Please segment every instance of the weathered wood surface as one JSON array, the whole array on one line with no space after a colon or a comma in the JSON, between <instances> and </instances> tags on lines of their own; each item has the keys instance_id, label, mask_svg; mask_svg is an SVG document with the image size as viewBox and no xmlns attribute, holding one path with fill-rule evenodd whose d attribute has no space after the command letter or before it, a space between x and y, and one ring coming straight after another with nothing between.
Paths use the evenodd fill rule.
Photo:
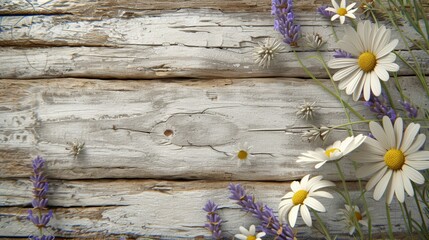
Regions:
<instances>
[{"instance_id":1,"label":"weathered wood surface","mask_svg":"<svg viewBox=\"0 0 429 240\"><path fill-rule=\"evenodd\" d=\"M260 69L253 63L252 54L257 43L267 38L281 38L273 29L269 0L174 1L170 0L150 1L7 0L0 3L0 157L0 237L24 237L36 233L35 228L24 219L31 199L30 162L34 156L41 155L47 158L47 174L52 183L49 195L50 207L56 211L51 231L61 237L92 237L116 239L120 236L170 239L208 238L209 233L203 227L205 216L201 208L208 199L214 200L221 205L220 215L226 220L223 229L232 238L239 226L258 223L226 197L228 181L243 181L248 190L276 210L279 200L289 189L289 183L308 173L321 174L335 182L339 180L334 169L326 167L316 172L311 165L296 164L295 160L301 152L320 146L321 142L309 144L300 135L313 124L335 125L348 122L341 105L318 86L304 73L290 48L286 47L270 69ZM304 0L295 2L298 21L306 33L318 32L327 42L320 55L329 60L336 46L330 23L314 13L315 8L330 1ZM414 102L428 110L428 101L409 68L398 60L400 66L399 81ZM239 168L228 156L238 142L250 142L255 158L252 166ZM320 63L308 57L318 55L302 42L296 50L311 72L328 84L327 75ZM348 238L335 212L344 204L337 198L333 201L323 201L327 206L326 218L333 233ZM320 108L314 121L306 121L295 117L296 107L305 101L317 101ZM376 232L385 232L384 202L369 202L378 214L373 214ZM399 206L392 204L392 215L395 232L405 232ZM86 143L86 149L75 158L66 149L75 139ZM351 189L356 190L354 171L345 160L343 166ZM299 238L313 238L318 233L298 222ZM417 60L429 74L429 60L425 54L416 50ZM344 130L333 132L326 145L347 135ZM355 108L366 116L373 116L361 104L350 101ZM355 127L356 132L367 133L366 123ZM334 27L341 38L342 27L334 23ZM405 45L401 40L396 50L405 50ZM411 60L409 53L401 52L405 59ZM408 37L416 37L404 26ZM171 130L173 134L166 137L165 130Z\"/></svg>"},{"instance_id":2,"label":"weathered wood surface","mask_svg":"<svg viewBox=\"0 0 429 240\"><path fill-rule=\"evenodd\" d=\"M281 181L294 179L307 173L318 172L306 165L293 163L300 153L315 148L316 144L307 144L300 135L313 124L320 125L328 122L332 125L338 125L348 121L335 97L329 97L316 85L297 79L278 79L225 79L200 82L180 80L166 83L162 81L103 81L75 79L22 81L0 80L0 97L3 103L3 109L0 113L0 141L6 147L0 150L1 162L0 175L4 177L18 177L30 176L27 166L36 152L48 158L49 177L69 179L94 178L150 178L175 179L257 180ZM253 148L256 159L251 168L235 168L236 162L230 160L235 144L248 142ZM305 121L296 116L297 107L305 101L317 101L321 108L317 112L317 121ZM75 160L67 149L68 143L77 140L86 143L85 150ZM328 179L337 179L336 169L328 168L324 173ZM427 103L422 92L414 95L414 101L423 103L427 109ZM413 89L413 77L402 77L401 82ZM354 179L351 164L346 164L348 179ZM353 103L354 108L364 111L365 107L360 103ZM354 128L366 133L367 123ZM334 137L344 138L347 134L340 130ZM171 130L173 134L169 136L164 135L166 130ZM302 96L304 88L306 96Z\"/></svg>"},{"instance_id":3,"label":"weathered wood surface","mask_svg":"<svg viewBox=\"0 0 429 240\"><path fill-rule=\"evenodd\" d=\"M201 209L210 198L220 205L219 215L226 220L223 226L224 232L232 238L240 225L248 225L258 223L255 219L241 210L233 201L228 199L229 193L227 189L228 182L176 181L132 180L99 180L97 181L53 181L49 196L50 204L55 211L55 218L52 222L50 231L65 237L93 237L118 239L119 235L133 237L147 237L167 239L183 238L190 239L207 236L207 231L202 225L205 221L205 213ZM26 236L37 233L35 227L25 220L26 210L22 205L28 205L28 201L31 197L30 191L31 184L26 180L5 180L0 183L0 204L9 208L0 208L0 232L6 236ZM256 196L259 201L266 203L270 206L277 206L279 200L289 188L289 184L283 183L276 183L246 182L244 185L248 193ZM329 212L320 214L329 224L329 228L342 239L349 237L344 230L344 224L339 220L338 209L345 207L340 197L336 196L334 200L321 200ZM386 237L380 233L385 232L386 219L383 215L384 203L369 200L368 203L373 211L380 209L383 214L374 214L372 219L374 230L377 236ZM312 239L322 236L315 230L307 227L300 219L296 227L299 239ZM394 232L405 232L398 204L391 204ZM358 199L360 194L354 190L357 184L350 184L352 197ZM413 200L407 206L413 208Z\"/></svg>"},{"instance_id":4,"label":"weathered wood surface","mask_svg":"<svg viewBox=\"0 0 429 240\"><path fill-rule=\"evenodd\" d=\"M209 9L195 10L185 9L173 12L154 14L131 18L110 18L98 20L84 20L61 16L11 16L2 18L3 31L0 35L0 45L9 46L0 49L0 62L9 63L0 65L0 78L42 78L65 77L139 79L182 77L201 78L226 77L273 77L277 76L296 77L308 77L301 68L292 50L287 46L270 69L259 69L253 62L254 47L266 38L279 38L279 34L272 27L273 18L268 12L261 14L247 13L225 13ZM324 59L332 59L332 53L337 46L330 22L313 13L301 13L297 20L301 24L303 33L319 33L327 42L321 51ZM306 60L307 67L317 76L326 78L328 75L317 60ZM315 55L302 39L299 44L303 47L295 50L303 60ZM425 52L416 51L417 59L424 68L429 69L429 61ZM405 75L412 74L411 70L398 60L401 67L400 74ZM408 52L402 52L401 56L409 62L412 58ZM335 31L341 38L343 26L334 26ZM396 49L401 50L405 49L405 44L401 40ZM412 40L418 36L410 31L406 33ZM401 38L394 31L392 38Z\"/></svg>"}]
</instances>

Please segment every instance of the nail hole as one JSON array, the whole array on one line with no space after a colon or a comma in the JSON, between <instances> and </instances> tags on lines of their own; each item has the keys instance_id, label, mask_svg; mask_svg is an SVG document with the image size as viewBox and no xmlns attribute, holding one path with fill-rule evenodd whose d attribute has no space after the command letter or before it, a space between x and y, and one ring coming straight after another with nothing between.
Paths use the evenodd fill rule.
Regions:
<instances>
[{"instance_id":1,"label":"nail hole","mask_svg":"<svg viewBox=\"0 0 429 240\"><path fill-rule=\"evenodd\" d=\"M173 131L169 129L168 129L164 131L164 135L168 137L172 136L173 135Z\"/></svg>"}]
</instances>

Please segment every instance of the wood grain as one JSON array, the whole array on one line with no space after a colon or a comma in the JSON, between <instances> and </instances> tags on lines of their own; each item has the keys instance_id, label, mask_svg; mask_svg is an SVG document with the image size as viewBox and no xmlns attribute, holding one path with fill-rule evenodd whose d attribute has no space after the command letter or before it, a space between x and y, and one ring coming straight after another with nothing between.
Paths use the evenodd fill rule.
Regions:
<instances>
[{"instance_id":1,"label":"wood grain","mask_svg":"<svg viewBox=\"0 0 429 240\"><path fill-rule=\"evenodd\" d=\"M4 80L0 82L3 109L0 113L0 141L4 147L0 151L0 175L7 178L30 175L25 168L37 153L47 158L50 177L66 179L97 178L146 178L171 179L263 180L280 181L297 179L308 173L318 172L308 165L296 164L295 160L300 153L314 148L321 143L308 144L300 136L313 125L337 125L347 122L342 106L313 82L289 78L267 79L224 79L208 81L181 80L177 81L102 81L83 79L61 79L22 81ZM236 168L236 162L230 160L234 146L247 141L253 147L254 165L247 168ZM297 107L305 101L310 102L316 101L320 108L314 121L298 119L296 115ZM75 140L87 143L84 151L75 160L66 148ZM427 103L423 90L412 99L423 108L428 109ZM413 77L402 77L403 88L415 89L416 81ZM335 132L326 144L330 143L347 135L343 129ZM367 112L361 102L352 103L354 108L372 118L374 114ZM324 174L327 179L338 179L334 168L326 168ZM347 179L355 179L350 162L345 165ZM367 133L367 124L362 124L355 127L358 132ZM164 134L171 129L172 135Z\"/></svg>"},{"instance_id":2,"label":"wood grain","mask_svg":"<svg viewBox=\"0 0 429 240\"><path fill-rule=\"evenodd\" d=\"M49 199L50 208L55 210L55 218L51 223L50 231L64 237L92 237L116 239L120 236L137 237L146 237L166 239L179 238L190 239L204 237L208 238L210 234L203 226L205 222L205 213L202 209L205 203L210 199L220 205L219 215L226 221L222 228L226 236L232 236L238 232L239 225L248 226L259 222L250 215L243 212L233 201L228 199L229 193L227 189L228 182L186 181L122 180L72 181L57 181L51 180ZM36 233L35 227L24 219L26 214L22 205L27 204L31 198L30 190L31 186L30 180L7 180L0 182L0 204L10 208L0 208L0 231L3 235L24 237ZM290 189L288 183L260 182L244 182L244 186L248 194L255 195L257 200L265 203L276 211L280 198ZM349 237L345 232L343 223L339 220L338 209L344 208L344 201L332 190L328 190L336 196L333 200L319 198L326 207L328 212L320 214L326 222L332 233L343 239ZM386 219L383 215L384 201L372 201L368 192L368 203L372 211L378 210L381 214L372 214L373 230L376 235L381 232L385 232ZM298 220L296 228L298 239L312 239L321 238L320 234L312 228L306 227L302 220ZM394 232L405 232L399 206L396 202L391 205L391 210ZM359 204L363 204L358 198L357 185L350 182L349 186L352 196ZM411 210L415 206L410 198L408 206Z\"/></svg>"}]
</instances>

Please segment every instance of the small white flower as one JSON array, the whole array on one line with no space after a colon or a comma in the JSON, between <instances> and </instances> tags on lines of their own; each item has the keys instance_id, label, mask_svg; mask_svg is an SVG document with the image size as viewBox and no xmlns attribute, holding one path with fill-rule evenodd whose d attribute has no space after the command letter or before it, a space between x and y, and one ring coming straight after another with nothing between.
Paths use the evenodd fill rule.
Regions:
<instances>
[{"instance_id":1,"label":"small white flower","mask_svg":"<svg viewBox=\"0 0 429 240\"><path fill-rule=\"evenodd\" d=\"M365 212L361 212L358 206L354 205L350 206L346 204L345 205L345 209L340 209L339 215L340 213L341 215L342 221L344 222L350 235L352 235L355 231L356 225L355 227L355 222L356 222L364 226L368 227L368 219Z\"/></svg>"},{"instance_id":2,"label":"small white flower","mask_svg":"<svg viewBox=\"0 0 429 240\"><path fill-rule=\"evenodd\" d=\"M317 200L313 197L317 197L334 198L331 194L325 191L316 191L322 188L327 187L336 186L333 182L326 180L322 180L323 176L316 176L310 179L309 178L310 175L307 175L302 178L300 182L296 181L291 182L291 186L292 192L289 192L283 196L279 205L279 217L281 221L286 221L286 217L288 214L288 221L291 227L294 227L298 216L298 211L300 211L302 217L307 226L312 226L312 221L309 209L307 208L311 208L317 211L322 212L326 211L325 207Z\"/></svg>"},{"instance_id":3,"label":"small white flower","mask_svg":"<svg viewBox=\"0 0 429 240\"><path fill-rule=\"evenodd\" d=\"M345 21L345 18L346 16L350 18L355 19L356 18L354 14L353 14L357 9L358 8L352 9L356 3L353 3L346 7L346 2L345 0L341 0L340 7L337 3L336 0L331 0L332 4L334 7L335 8L330 7L326 8L326 11L329 11L334 13L336 14L332 16L331 21L333 21L338 18L340 18L340 21L342 25Z\"/></svg>"},{"instance_id":4,"label":"small white flower","mask_svg":"<svg viewBox=\"0 0 429 240\"><path fill-rule=\"evenodd\" d=\"M316 169L320 168L324 164L329 161L335 161L340 159L354 150L360 146L364 141L367 138L360 133L357 137L352 136L347 138L343 141L337 141L332 145L326 148L327 149L318 148L314 151L307 151L306 153L302 153L302 156L299 156L297 162L310 162L317 163L315 166Z\"/></svg>"},{"instance_id":5,"label":"small white flower","mask_svg":"<svg viewBox=\"0 0 429 240\"><path fill-rule=\"evenodd\" d=\"M277 39L267 38L264 43L258 42L259 46L255 47L255 51L254 56L255 61L260 67L267 68L270 66L271 62L274 58L283 48L281 41L280 43Z\"/></svg>"},{"instance_id":6,"label":"small white flower","mask_svg":"<svg viewBox=\"0 0 429 240\"><path fill-rule=\"evenodd\" d=\"M424 177L418 170L424 170L429 168L429 151L418 151L424 145L426 138L426 134L418 134L420 128L419 124L410 123L404 132L402 118L397 118L393 126L389 117L383 116L383 127L379 124L375 122L370 122L369 127L375 139L367 137L360 151L356 152L353 157L357 163L363 163L363 167L358 168L356 174L358 178L363 178L372 175L366 186L368 191L375 187L373 195L375 200L379 200L387 189L386 203L391 204L394 193L399 201L403 203L405 199L404 190L411 196L415 195L411 181L422 185L425 181Z\"/></svg>"},{"instance_id":7,"label":"small white flower","mask_svg":"<svg viewBox=\"0 0 429 240\"><path fill-rule=\"evenodd\" d=\"M240 168L244 162L245 163L248 165L251 165L250 159L253 159L254 157L250 152L250 151L252 148L252 146L249 146L247 142L243 143L245 144L239 144L235 147L235 151L232 154L231 160L233 160L237 161L237 164Z\"/></svg>"},{"instance_id":8,"label":"small white flower","mask_svg":"<svg viewBox=\"0 0 429 240\"><path fill-rule=\"evenodd\" d=\"M315 102L311 103L304 101L304 103L299 106L298 107L299 110L295 113L298 117L299 118L305 118L306 120L311 119L313 119L314 114L315 110L319 109L319 107L315 105L317 103Z\"/></svg>"},{"instance_id":9,"label":"small white flower","mask_svg":"<svg viewBox=\"0 0 429 240\"><path fill-rule=\"evenodd\" d=\"M321 48L325 43L322 38L318 33L312 33L314 34L309 34L305 36L306 43L309 47L315 50L317 50Z\"/></svg>"},{"instance_id":10,"label":"small white flower","mask_svg":"<svg viewBox=\"0 0 429 240\"><path fill-rule=\"evenodd\" d=\"M338 88L345 91L349 95L353 94L353 100L358 101L362 93L367 102L370 98L371 91L376 96L381 95L381 87L380 80L384 81L388 81L389 77L389 72L395 72L399 70L399 66L395 63L396 55L392 52L398 43L397 39L390 41L391 32L383 26L379 27L368 20L363 22L359 22L356 31L350 26L346 26L345 37L337 43L341 49L351 54L354 58L336 58L329 61L328 66L334 69L342 69L335 73L332 77L334 81L340 81Z\"/></svg>"},{"instance_id":11,"label":"small white flower","mask_svg":"<svg viewBox=\"0 0 429 240\"><path fill-rule=\"evenodd\" d=\"M255 227L254 225L251 225L248 230L242 226L239 227L241 234L235 234L235 238L237 238L241 240L261 240L261 237L263 237L267 234L264 232L260 232L256 234Z\"/></svg>"}]
</instances>

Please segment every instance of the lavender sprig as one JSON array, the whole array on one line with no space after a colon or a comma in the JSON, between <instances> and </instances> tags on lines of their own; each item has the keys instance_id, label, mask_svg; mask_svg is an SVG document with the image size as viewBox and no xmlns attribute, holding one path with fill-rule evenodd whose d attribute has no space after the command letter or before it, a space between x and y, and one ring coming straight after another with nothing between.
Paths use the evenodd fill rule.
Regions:
<instances>
[{"instance_id":1,"label":"lavender sprig","mask_svg":"<svg viewBox=\"0 0 429 240\"><path fill-rule=\"evenodd\" d=\"M375 96L371 93L370 99L363 104L368 107L369 107L370 111L377 113L377 118L382 120L383 116L388 116L393 123L397 119L397 115L395 111L388 103L386 95L382 92L381 96L377 97Z\"/></svg>"},{"instance_id":2,"label":"lavender sprig","mask_svg":"<svg viewBox=\"0 0 429 240\"><path fill-rule=\"evenodd\" d=\"M403 101L399 100L399 102L403 107L406 111L407 112L407 116L410 118L416 118L418 114L418 109L406 101Z\"/></svg>"},{"instance_id":3,"label":"lavender sprig","mask_svg":"<svg viewBox=\"0 0 429 240\"><path fill-rule=\"evenodd\" d=\"M203 210L207 212L207 216L206 216L208 223L205 224L205 226L212 234L212 239L213 239L217 240L222 239L222 235L221 226L222 220L218 214L215 212L218 210L218 206L214 202L209 200L204 207Z\"/></svg>"},{"instance_id":4,"label":"lavender sprig","mask_svg":"<svg viewBox=\"0 0 429 240\"><path fill-rule=\"evenodd\" d=\"M340 49L336 50L335 49L334 55L333 53L334 58L353 58L351 54L347 52Z\"/></svg>"},{"instance_id":5,"label":"lavender sprig","mask_svg":"<svg viewBox=\"0 0 429 240\"><path fill-rule=\"evenodd\" d=\"M33 209L28 210L28 214L27 219L32 222L35 226L39 228L40 233L41 237L34 236L30 236L30 239L41 240L51 240L55 238L52 236L45 236L42 229L46 227L50 220L53 216L53 211L49 210L45 215L42 211L47 209L48 199L46 195L48 191L49 185L46 178L43 173L43 169L45 161L42 157L38 156L32 161L33 174L30 178L33 184L33 198L32 203Z\"/></svg>"},{"instance_id":6,"label":"lavender sprig","mask_svg":"<svg viewBox=\"0 0 429 240\"><path fill-rule=\"evenodd\" d=\"M331 19L331 18L334 14L335 13L326 10L327 7L328 9L328 6L321 6L317 8L317 13L318 13L327 18Z\"/></svg>"},{"instance_id":7,"label":"lavender sprig","mask_svg":"<svg viewBox=\"0 0 429 240\"><path fill-rule=\"evenodd\" d=\"M284 42L292 47L299 47L297 42L300 36L300 25L294 24L295 16L293 10L293 0L272 0L272 5L271 14L275 16L274 29L282 34L284 39Z\"/></svg>"},{"instance_id":8,"label":"lavender sprig","mask_svg":"<svg viewBox=\"0 0 429 240\"><path fill-rule=\"evenodd\" d=\"M291 227L287 224L281 224L278 219L274 214L272 209L267 206L259 202L255 202L254 196L248 196L243 188L240 184L233 185L235 184L230 183L228 187L231 194L230 199L237 201L237 204L241 206L243 210L252 213L254 217L258 218L261 221L260 230L271 236L275 236L275 239L292 240L294 239L294 234Z\"/></svg>"}]
</instances>

